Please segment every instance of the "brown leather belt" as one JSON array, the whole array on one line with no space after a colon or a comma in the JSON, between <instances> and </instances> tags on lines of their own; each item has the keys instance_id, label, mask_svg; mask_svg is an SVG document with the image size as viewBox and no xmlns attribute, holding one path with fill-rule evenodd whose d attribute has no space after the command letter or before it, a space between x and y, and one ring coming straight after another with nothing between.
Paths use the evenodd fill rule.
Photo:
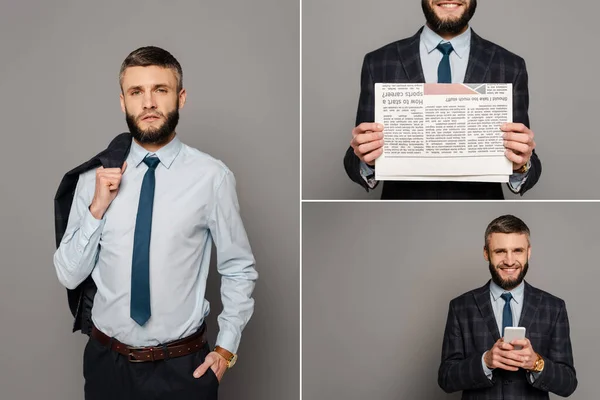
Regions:
<instances>
[{"instance_id":1,"label":"brown leather belt","mask_svg":"<svg viewBox=\"0 0 600 400\"><path fill-rule=\"evenodd\" d=\"M188 355L200 351L207 342L205 337L206 325L204 323L197 332L188 337L158 346L138 347L129 346L109 337L94 326L92 328L91 337L96 340L102 345L106 347L110 346L111 350L115 351L127 357L128 361L133 362L146 362L162 360L166 358L173 358Z\"/></svg>"}]
</instances>

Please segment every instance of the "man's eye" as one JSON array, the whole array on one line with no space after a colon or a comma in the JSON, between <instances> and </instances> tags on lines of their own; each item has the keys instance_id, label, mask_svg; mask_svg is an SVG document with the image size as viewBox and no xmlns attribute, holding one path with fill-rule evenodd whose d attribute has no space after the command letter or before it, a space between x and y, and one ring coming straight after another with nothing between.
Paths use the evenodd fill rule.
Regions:
<instances>
[{"instance_id":1,"label":"man's eye","mask_svg":"<svg viewBox=\"0 0 600 400\"><path fill-rule=\"evenodd\" d=\"M155 91L165 93L168 91L166 89L160 88Z\"/></svg>"},{"instance_id":2,"label":"man's eye","mask_svg":"<svg viewBox=\"0 0 600 400\"><path fill-rule=\"evenodd\" d=\"M134 96L139 94L142 92L138 91L133 91L132 90L131 95L135 95Z\"/></svg>"}]
</instances>

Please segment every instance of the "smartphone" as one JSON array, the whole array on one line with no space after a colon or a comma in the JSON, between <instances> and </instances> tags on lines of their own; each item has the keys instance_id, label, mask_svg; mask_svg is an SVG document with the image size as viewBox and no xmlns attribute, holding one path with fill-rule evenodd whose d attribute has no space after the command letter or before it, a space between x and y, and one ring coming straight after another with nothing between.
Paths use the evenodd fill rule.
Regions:
<instances>
[{"instance_id":1,"label":"smartphone","mask_svg":"<svg viewBox=\"0 0 600 400\"><path fill-rule=\"evenodd\" d=\"M524 327L506 327L504 332L504 336L503 340L505 343L509 343L515 340L521 340L525 339L526 328ZM521 350L522 346L518 346L514 345L515 350Z\"/></svg>"}]
</instances>

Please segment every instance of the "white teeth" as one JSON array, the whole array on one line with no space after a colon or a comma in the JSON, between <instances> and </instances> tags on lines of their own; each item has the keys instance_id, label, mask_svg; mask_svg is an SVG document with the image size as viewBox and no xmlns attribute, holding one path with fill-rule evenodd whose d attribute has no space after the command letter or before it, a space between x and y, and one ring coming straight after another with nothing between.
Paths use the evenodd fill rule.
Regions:
<instances>
[{"instance_id":1,"label":"white teeth","mask_svg":"<svg viewBox=\"0 0 600 400\"><path fill-rule=\"evenodd\" d=\"M446 8L454 8L458 7L458 4L442 4L439 6Z\"/></svg>"}]
</instances>

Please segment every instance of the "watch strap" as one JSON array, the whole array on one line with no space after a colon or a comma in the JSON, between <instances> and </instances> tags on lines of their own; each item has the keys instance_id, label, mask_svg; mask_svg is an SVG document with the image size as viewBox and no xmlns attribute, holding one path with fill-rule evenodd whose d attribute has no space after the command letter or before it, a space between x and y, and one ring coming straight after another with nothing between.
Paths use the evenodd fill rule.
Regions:
<instances>
[{"instance_id":1,"label":"watch strap","mask_svg":"<svg viewBox=\"0 0 600 400\"><path fill-rule=\"evenodd\" d=\"M231 363L235 357L235 354L219 346L216 346L214 350L214 351L220 355L227 361L228 367L230 367Z\"/></svg>"}]
</instances>

